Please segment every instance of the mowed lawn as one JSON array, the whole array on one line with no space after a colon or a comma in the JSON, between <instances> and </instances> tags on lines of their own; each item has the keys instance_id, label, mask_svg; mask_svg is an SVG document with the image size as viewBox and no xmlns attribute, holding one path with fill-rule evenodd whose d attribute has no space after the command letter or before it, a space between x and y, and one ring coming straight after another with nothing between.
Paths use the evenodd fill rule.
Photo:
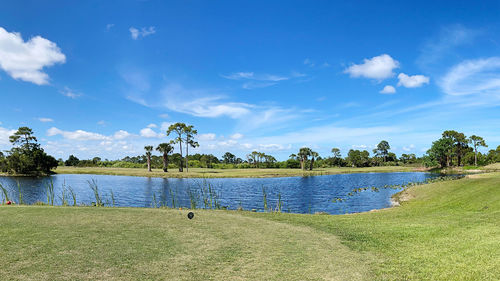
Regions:
<instances>
[{"instance_id":1,"label":"mowed lawn","mask_svg":"<svg viewBox=\"0 0 500 281\"><path fill-rule=\"evenodd\" d=\"M78 207L0 206L0 253L2 260L0 275L7 280L67 280L90 279L109 280L146 279L195 280L498 280L500 275L500 172L470 176L464 179L413 187L398 197L408 200L399 207L366 213L334 216L196 210L194 220L187 220L187 210Z\"/></svg>"},{"instance_id":2,"label":"mowed lawn","mask_svg":"<svg viewBox=\"0 0 500 281\"><path fill-rule=\"evenodd\" d=\"M163 177L182 178L187 177L191 178L208 177L226 178L235 177L279 177L302 176L325 175L331 174L350 173L385 172L408 172L418 170L414 167L403 166L369 167L361 168L345 167L323 168L315 168L313 171L297 169L258 169L254 168L242 169L219 169L197 168L190 168L188 172L179 172L178 169L169 169L168 173L160 169L153 169L152 172L148 172L147 169L135 168L120 168L98 167L71 167L61 166L53 171L58 174L89 174L114 175L152 177Z\"/></svg>"}]
</instances>

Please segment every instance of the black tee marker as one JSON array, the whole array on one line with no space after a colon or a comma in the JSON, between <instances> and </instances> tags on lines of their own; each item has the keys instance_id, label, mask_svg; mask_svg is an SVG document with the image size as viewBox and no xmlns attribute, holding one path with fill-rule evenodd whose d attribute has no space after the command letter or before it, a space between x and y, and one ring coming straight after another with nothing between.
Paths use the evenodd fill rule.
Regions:
<instances>
[{"instance_id":1,"label":"black tee marker","mask_svg":"<svg viewBox=\"0 0 500 281\"><path fill-rule=\"evenodd\" d=\"M190 220L191 219L194 217L194 213L193 212L189 212L187 216Z\"/></svg>"}]
</instances>

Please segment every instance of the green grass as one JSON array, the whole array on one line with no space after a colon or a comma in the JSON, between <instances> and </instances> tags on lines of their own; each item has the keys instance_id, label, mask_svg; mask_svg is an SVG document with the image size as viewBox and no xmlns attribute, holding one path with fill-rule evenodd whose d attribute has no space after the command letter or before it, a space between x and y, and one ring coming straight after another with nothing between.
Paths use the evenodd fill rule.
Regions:
<instances>
[{"instance_id":1,"label":"green grass","mask_svg":"<svg viewBox=\"0 0 500 281\"><path fill-rule=\"evenodd\" d=\"M257 178L264 177L281 177L304 176L322 175L346 173L388 172L404 172L415 171L419 169L415 167L399 166L376 167L356 168L347 167L333 168L318 168L311 171L303 171L300 169L218 169L196 168L190 168L188 173L185 172L181 173L176 169L171 169L166 173L159 169L153 169L152 172L148 172L147 169L133 168L116 168L94 167L69 167L61 166L54 170L57 174L89 174L112 175L137 176L150 177L163 177L182 178L187 177L191 178L198 177L207 177L228 178L232 177L243 178L253 177Z\"/></svg>"},{"instance_id":2,"label":"green grass","mask_svg":"<svg viewBox=\"0 0 500 281\"><path fill-rule=\"evenodd\" d=\"M500 172L469 176L463 179L413 187L398 195L402 206L373 212L337 216L197 210L193 221L186 218L187 210L160 209L28 206L0 206L0 254L2 261L0 276L11 280L104 279L108 280L153 279L188 280L498 280L500 273Z\"/></svg>"}]
</instances>

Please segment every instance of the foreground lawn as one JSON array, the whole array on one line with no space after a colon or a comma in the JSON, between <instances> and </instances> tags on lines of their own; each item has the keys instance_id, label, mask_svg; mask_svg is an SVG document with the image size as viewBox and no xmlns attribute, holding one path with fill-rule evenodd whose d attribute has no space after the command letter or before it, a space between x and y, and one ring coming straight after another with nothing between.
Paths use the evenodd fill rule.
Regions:
<instances>
[{"instance_id":1,"label":"foreground lawn","mask_svg":"<svg viewBox=\"0 0 500 281\"><path fill-rule=\"evenodd\" d=\"M146 169L134 168L117 168L95 167L68 167L62 166L53 171L59 174L89 174L112 175L155 177L170 177L179 178L188 177L192 178L199 177L215 177L219 178L242 177L281 177L302 176L325 175L329 174L352 173L383 172L403 172L416 171L415 167L396 166L382 167L350 168L352 167L326 168L318 168L311 171L303 171L300 169L218 169L196 168L190 168L188 173L185 172L181 173L176 169L171 169L166 173L159 169L154 169L149 173Z\"/></svg>"},{"instance_id":2,"label":"foreground lawn","mask_svg":"<svg viewBox=\"0 0 500 281\"><path fill-rule=\"evenodd\" d=\"M80 280L84 279L107 280L317 280L367 280L371 274L366 265L369 255L354 251L343 245L337 237L313 228L277 222L249 216L233 211L197 211L194 220L186 218L187 211L159 209L108 208L76 207L39 207L35 206L9 207L0 207L0 251L1 261L0 274L3 280Z\"/></svg>"},{"instance_id":3,"label":"foreground lawn","mask_svg":"<svg viewBox=\"0 0 500 281\"><path fill-rule=\"evenodd\" d=\"M186 219L186 210L74 207L0 206L0 253L2 260L0 275L10 280L102 279L239 280L498 280L500 273L500 173L471 175L464 179L413 187L399 196L403 206L369 213L333 216L196 210L194 220Z\"/></svg>"}]
</instances>

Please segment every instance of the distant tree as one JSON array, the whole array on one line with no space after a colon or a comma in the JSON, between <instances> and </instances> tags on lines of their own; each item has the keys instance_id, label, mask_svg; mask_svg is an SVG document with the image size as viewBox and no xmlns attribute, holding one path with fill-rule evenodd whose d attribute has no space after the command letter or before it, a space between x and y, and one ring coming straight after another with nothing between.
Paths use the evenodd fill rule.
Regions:
<instances>
[{"instance_id":1,"label":"distant tree","mask_svg":"<svg viewBox=\"0 0 500 281\"><path fill-rule=\"evenodd\" d=\"M382 157L384 162L387 162L388 150L389 152L390 147L389 143L387 141L383 140L382 140L373 151L374 155L378 157Z\"/></svg>"},{"instance_id":2,"label":"distant tree","mask_svg":"<svg viewBox=\"0 0 500 281\"><path fill-rule=\"evenodd\" d=\"M485 141L482 137L474 135L472 135L469 139L469 143L472 143L474 148L474 165L477 166L477 153L478 155L477 148L480 147L488 147Z\"/></svg>"},{"instance_id":3,"label":"distant tree","mask_svg":"<svg viewBox=\"0 0 500 281\"><path fill-rule=\"evenodd\" d=\"M174 149L171 143L160 143L156 148L156 150L163 154L163 170L164 172L168 172L168 155L173 152Z\"/></svg>"},{"instance_id":4,"label":"distant tree","mask_svg":"<svg viewBox=\"0 0 500 281\"><path fill-rule=\"evenodd\" d=\"M300 147L299 153L296 155L299 157L301 165L301 169L304 170L305 170L305 165L307 161L309 156L311 156L312 149L306 147L302 147L301 149Z\"/></svg>"},{"instance_id":5,"label":"distant tree","mask_svg":"<svg viewBox=\"0 0 500 281\"><path fill-rule=\"evenodd\" d=\"M361 151L359 150L355 150L351 149L350 151L349 149L347 160L350 165L354 167L364 167L369 165L370 158L369 156L369 152L365 150Z\"/></svg>"},{"instance_id":6,"label":"distant tree","mask_svg":"<svg viewBox=\"0 0 500 281\"><path fill-rule=\"evenodd\" d=\"M222 160L223 158L223 163L228 164L234 164L236 159L236 156L233 154L229 152L227 152L223 155Z\"/></svg>"},{"instance_id":7,"label":"distant tree","mask_svg":"<svg viewBox=\"0 0 500 281\"><path fill-rule=\"evenodd\" d=\"M180 158L179 161L179 172L183 172L183 168L182 145L184 138L183 137L185 133L186 124L178 122L174 124L170 125L167 131L167 136L169 136L173 131L176 135L173 141L175 143L179 143Z\"/></svg>"},{"instance_id":8,"label":"distant tree","mask_svg":"<svg viewBox=\"0 0 500 281\"><path fill-rule=\"evenodd\" d=\"M453 140L450 138L443 138L445 137L433 142L431 147L427 152L428 155L431 161L435 161L440 164L441 167L446 167L450 164L450 159L453 153Z\"/></svg>"},{"instance_id":9,"label":"distant tree","mask_svg":"<svg viewBox=\"0 0 500 281\"><path fill-rule=\"evenodd\" d=\"M9 139L13 146L17 146L22 148L26 150L30 150L36 148L34 147L38 147L37 140L33 133L32 129L27 127L20 127L14 134L9 137Z\"/></svg>"},{"instance_id":10,"label":"distant tree","mask_svg":"<svg viewBox=\"0 0 500 281\"><path fill-rule=\"evenodd\" d=\"M67 160L66 160L64 164L66 165L64 166L79 166L77 165L81 162L80 161L76 156L72 155L70 155Z\"/></svg>"},{"instance_id":11,"label":"distant tree","mask_svg":"<svg viewBox=\"0 0 500 281\"><path fill-rule=\"evenodd\" d=\"M197 130L193 129L193 126L191 125L188 126L184 126L184 131L186 146L186 172L189 172L188 163L189 147L195 148L199 146L199 143L195 141L194 140L194 136L197 135Z\"/></svg>"},{"instance_id":12,"label":"distant tree","mask_svg":"<svg viewBox=\"0 0 500 281\"><path fill-rule=\"evenodd\" d=\"M310 169L312 172L314 163L315 162L315 158L319 157L319 154L316 152L311 150L310 153L311 159L309 171Z\"/></svg>"},{"instance_id":13,"label":"distant tree","mask_svg":"<svg viewBox=\"0 0 500 281\"><path fill-rule=\"evenodd\" d=\"M332 151L333 157L333 165L340 166L341 162L341 153L339 148L332 148L331 153Z\"/></svg>"},{"instance_id":14,"label":"distant tree","mask_svg":"<svg viewBox=\"0 0 500 281\"><path fill-rule=\"evenodd\" d=\"M99 157L94 157L92 160L93 164L96 164L101 161L101 158Z\"/></svg>"},{"instance_id":15,"label":"distant tree","mask_svg":"<svg viewBox=\"0 0 500 281\"><path fill-rule=\"evenodd\" d=\"M151 153L153 149L153 146L147 145L149 146L145 146L144 148L146 152L147 162L148 171L150 172L152 171L151 168L151 157L152 153Z\"/></svg>"},{"instance_id":16,"label":"distant tree","mask_svg":"<svg viewBox=\"0 0 500 281\"><path fill-rule=\"evenodd\" d=\"M443 132L442 137L445 138L450 139L452 142L452 149L451 147L452 152L447 164L448 166L451 164L452 160L452 156L455 155L457 159L457 166L461 166L462 158L465 154L467 151L468 145L468 140L464 134L453 130L448 130Z\"/></svg>"},{"instance_id":17,"label":"distant tree","mask_svg":"<svg viewBox=\"0 0 500 281\"><path fill-rule=\"evenodd\" d=\"M32 129L25 127L21 127L12 135L8 137L14 147L8 152L8 156L2 160L1 168L3 171L14 172L18 174L47 174L51 173L51 169L56 168L58 164L57 160L53 156L47 155L37 142L37 140L33 133Z\"/></svg>"}]
</instances>

